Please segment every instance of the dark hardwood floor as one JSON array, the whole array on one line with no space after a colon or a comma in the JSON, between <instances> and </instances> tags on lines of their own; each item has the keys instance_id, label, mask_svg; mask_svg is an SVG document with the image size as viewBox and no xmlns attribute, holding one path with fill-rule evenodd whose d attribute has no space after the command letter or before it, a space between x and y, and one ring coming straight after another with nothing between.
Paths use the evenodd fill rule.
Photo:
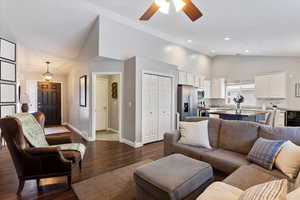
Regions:
<instances>
[{"instance_id":1,"label":"dark hardwood floor","mask_svg":"<svg viewBox=\"0 0 300 200\"><path fill-rule=\"evenodd\" d=\"M75 142L82 142L87 145L87 150L83 165L82 171L80 174L78 167L73 170L73 183L93 177L105 172L135 163L143 160L150 159L155 160L161 158L163 155L163 143L161 142L149 144L141 148L135 149L127 145L116 142L107 142L103 141L89 142L90 143L85 142L76 134L72 134L73 140ZM10 155L6 149L2 149L0 152L0 200L28 199L51 200L57 199L62 200L70 200L77 199L71 188L68 191L65 177L45 179L41 180L42 190L38 192L35 181L27 181L22 193L22 197L17 197L15 193L18 185L18 181Z\"/></svg>"}]
</instances>

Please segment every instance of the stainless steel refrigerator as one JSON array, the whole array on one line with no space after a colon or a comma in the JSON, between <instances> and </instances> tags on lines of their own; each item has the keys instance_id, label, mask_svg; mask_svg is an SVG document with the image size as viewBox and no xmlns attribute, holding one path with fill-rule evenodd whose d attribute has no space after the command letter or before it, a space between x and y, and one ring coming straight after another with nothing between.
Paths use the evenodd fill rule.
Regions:
<instances>
[{"instance_id":1,"label":"stainless steel refrigerator","mask_svg":"<svg viewBox=\"0 0 300 200\"><path fill-rule=\"evenodd\" d=\"M197 89L191 86L178 85L177 100L177 111L180 115L180 121L183 121L186 117L191 116L197 116L197 108L198 104L197 93Z\"/></svg>"}]
</instances>

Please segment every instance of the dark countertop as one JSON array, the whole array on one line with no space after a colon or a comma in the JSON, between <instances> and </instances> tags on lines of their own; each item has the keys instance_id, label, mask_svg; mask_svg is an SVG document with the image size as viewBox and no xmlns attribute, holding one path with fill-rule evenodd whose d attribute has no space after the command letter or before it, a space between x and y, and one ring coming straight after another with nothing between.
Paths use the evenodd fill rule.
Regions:
<instances>
[{"instance_id":1,"label":"dark countertop","mask_svg":"<svg viewBox=\"0 0 300 200\"><path fill-rule=\"evenodd\" d=\"M208 113L213 114L224 115L239 116L252 117L260 115L264 115L268 113L267 111L256 111L242 110L241 113L237 113L236 110L219 110L215 111L211 111Z\"/></svg>"}]
</instances>

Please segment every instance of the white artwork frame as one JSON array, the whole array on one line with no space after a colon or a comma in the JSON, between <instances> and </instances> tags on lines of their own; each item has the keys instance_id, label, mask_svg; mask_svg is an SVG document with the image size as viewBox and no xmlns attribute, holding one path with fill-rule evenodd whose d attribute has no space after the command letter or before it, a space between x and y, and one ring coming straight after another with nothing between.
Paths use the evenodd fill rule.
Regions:
<instances>
[{"instance_id":1,"label":"white artwork frame","mask_svg":"<svg viewBox=\"0 0 300 200\"><path fill-rule=\"evenodd\" d=\"M16 104L10 104L6 105L0 105L0 117L3 118L7 116L12 115L16 113Z\"/></svg>"},{"instance_id":2,"label":"white artwork frame","mask_svg":"<svg viewBox=\"0 0 300 200\"><path fill-rule=\"evenodd\" d=\"M10 41L6 40L2 38L0 38L0 58L14 62L16 62L16 44Z\"/></svg>"},{"instance_id":3,"label":"white artwork frame","mask_svg":"<svg viewBox=\"0 0 300 200\"><path fill-rule=\"evenodd\" d=\"M0 103L16 103L17 100L16 95L17 97L16 92L16 84L4 83L0 83Z\"/></svg>"},{"instance_id":4,"label":"white artwork frame","mask_svg":"<svg viewBox=\"0 0 300 200\"><path fill-rule=\"evenodd\" d=\"M16 82L16 64L14 63L9 62L1 60L0 63L0 80L3 81L12 82Z\"/></svg>"}]
</instances>

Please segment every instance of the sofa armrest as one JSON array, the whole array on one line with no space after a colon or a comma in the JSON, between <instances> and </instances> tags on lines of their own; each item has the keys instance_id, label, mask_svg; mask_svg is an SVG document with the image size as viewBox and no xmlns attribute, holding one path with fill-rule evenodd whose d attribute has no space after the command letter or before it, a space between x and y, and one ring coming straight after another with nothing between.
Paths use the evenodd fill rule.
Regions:
<instances>
[{"instance_id":1,"label":"sofa armrest","mask_svg":"<svg viewBox=\"0 0 300 200\"><path fill-rule=\"evenodd\" d=\"M165 156L169 155L173 153L173 145L175 145L178 141L180 137L180 132L178 131L171 133L165 133L164 136L164 152Z\"/></svg>"},{"instance_id":2,"label":"sofa armrest","mask_svg":"<svg viewBox=\"0 0 300 200\"><path fill-rule=\"evenodd\" d=\"M44 130L45 122L45 115L41 112L34 112L36 113L32 113L32 114L40 125L41 125L41 126Z\"/></svg>"},{"instance_id":3,"label":"sofa armrest","mask_svg":"<svg viewBox=\"0 0 300 200\"><path fill-rule=\"evenodd\" d=\"M47 134L46 139L50 146L51 145L56 145L63 144L72 143L71 134L69 133L63 133L61 134L48 135Z\"/></svg>"}]
</instances>

